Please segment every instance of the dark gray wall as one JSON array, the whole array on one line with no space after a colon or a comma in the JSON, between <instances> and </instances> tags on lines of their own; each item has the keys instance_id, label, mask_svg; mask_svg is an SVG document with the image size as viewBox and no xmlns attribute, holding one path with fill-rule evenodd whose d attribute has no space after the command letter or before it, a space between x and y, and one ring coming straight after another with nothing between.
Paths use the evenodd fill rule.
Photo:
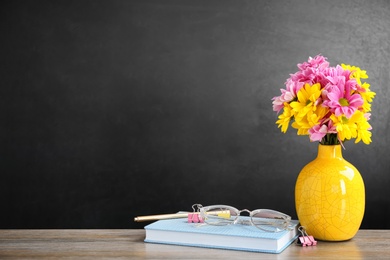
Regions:
<instances>
[{"instance_id":1,"label":"dark gray wall","mask_svg":"<svg viewBox=\"0 0 390 260\"><path fill-rule=\"evenodd\" d=\"M390 161L389 78L390 50L390 2L385 0L355 1L180 1L2 1L0 9L1 46L0 51L0 209L0 228L141 228L145 223L132 223L133 216L190 210L193 203L212 204L221 203L243 208L272 208L296 216L294 205L294 185L300 169L316 156L317 145L291 131L283 135L275 125L276 116L272 109L271 98L279 93L287 77L297 69L296 64L320 53L327 57L333 66L340 63L354 64L368 71L372 90L378 92L372 110L373 142L370 146L348 142L343 156L360 170L366 185L366 211L363 228L390 228Z\"/></svg>"}]
</instances>

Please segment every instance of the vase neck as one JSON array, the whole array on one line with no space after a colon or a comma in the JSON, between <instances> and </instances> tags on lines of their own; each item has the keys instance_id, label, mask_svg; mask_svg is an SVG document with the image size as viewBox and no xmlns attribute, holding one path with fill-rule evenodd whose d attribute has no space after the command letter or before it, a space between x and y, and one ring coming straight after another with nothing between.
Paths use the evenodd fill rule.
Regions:
<instances>
[{"instance_id":1,"label":"vase neck","mask_svg":"<svg viewBox=\"0 0 390 260\"><path fill-rule=\"evenodd\" d=\"M318 153L317 157L320 158L343 158L342 155L341 145L321 145L321 143L318 147Z\"/></svg>"}]
</instances>

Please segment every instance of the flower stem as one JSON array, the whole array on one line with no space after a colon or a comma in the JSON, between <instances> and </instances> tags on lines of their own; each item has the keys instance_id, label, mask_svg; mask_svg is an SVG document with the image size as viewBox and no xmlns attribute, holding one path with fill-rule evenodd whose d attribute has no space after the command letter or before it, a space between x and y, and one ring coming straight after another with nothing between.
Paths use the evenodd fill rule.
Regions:
<instances>
[{"instance_id":1,"label":"flower stem","mask_svg":"<svg viewBox=\"0 0 390 260\"><path fill-rule=\"evenodd\" d=\"M340 142L336 133L329 133L325 135L322 139L320 143L320 144L325 145L336 145L340 144Z\"/></svg>"}]
</instances>

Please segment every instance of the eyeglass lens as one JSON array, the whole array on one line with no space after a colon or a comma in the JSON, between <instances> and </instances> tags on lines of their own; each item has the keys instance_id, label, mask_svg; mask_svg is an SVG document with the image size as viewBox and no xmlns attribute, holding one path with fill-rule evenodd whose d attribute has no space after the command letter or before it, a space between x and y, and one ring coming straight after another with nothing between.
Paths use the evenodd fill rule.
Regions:
<instances>
[{"instance_id":1,"label":"eyeglass lens","mask_svg":"<svg viewBox=\"0 0 390 260\"><path fill-rule=\"evenodd\" d=\"M289 222L288 216L282 213L276 211L268 210L257 210L253 212L252 217L252 223L257 227L260 229L271 232L278 232L284 230L287 226Z\"/></svg>"},{"instance_id":2,"label":"eyeglass lens","mask_svg":"<svg viewBox=\"0 0 390 260\"><path fill-rule=\"evenodd\" d=\"M288 219L286 219L286 215L282 213L276 211L270 210L256 210L251 213L251 223L258 228L264 231L271 232L278 232L284 230L288 223ZM232 207L226 206L217 206L215 207L206 207L203 213L204 223L212 225L228 225L233 223L240 216L240 211ZM243 223L245 222L237 222L239 223Z\"/></svg>"},{"instance_id":3,"label":"eyeglass lens","mask_svg":"<svg viewBox=\"0 0 390 260\"><path fill-rule=\"evenodd\" d=\"M215 225L228 225L232 223L237 217L239 213L236 209L228 207L222 207L219 206L215 207L207 207L202 217L204 218L204 222L208 224Z\"/></svg>"}]
</instances>

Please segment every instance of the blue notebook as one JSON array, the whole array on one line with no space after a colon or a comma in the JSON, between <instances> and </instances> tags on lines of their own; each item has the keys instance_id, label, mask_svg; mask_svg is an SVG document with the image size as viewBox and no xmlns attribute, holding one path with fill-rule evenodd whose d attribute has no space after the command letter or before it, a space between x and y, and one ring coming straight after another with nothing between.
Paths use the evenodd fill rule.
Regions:
<instances>
[{"instance_id":1,"label":"blue notebook","mask_svg":"<svg viewBox=\"0 0 390 260\"><path fill-rule=\"evenodd\" d=\"M247 225L234 225L222 226L200 225L196 223L188 223L186 218L180 218L178 219L160 220L145 226L146 234L145 242L176 245L200 247L236 250L270 253L280 253L293 242L298 236L297 226L299 221L292 220L292 230L288 230L276 233L271 233L263 231L253 226Z\"/></svg>"}]
</instances>

